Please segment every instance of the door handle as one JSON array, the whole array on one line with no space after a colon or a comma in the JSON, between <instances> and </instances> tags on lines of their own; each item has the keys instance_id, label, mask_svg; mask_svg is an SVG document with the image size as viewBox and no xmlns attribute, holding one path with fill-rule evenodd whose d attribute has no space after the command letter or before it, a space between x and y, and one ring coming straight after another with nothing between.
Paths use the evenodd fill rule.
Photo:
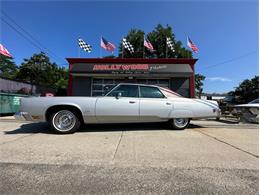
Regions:
<instances>
[{"instance_id":1,"label":"door handle","mask_svg":"<svg viewBox=\"0 0 260 195\"><path fill-rule=\"evenodd\" d=\"M129 103L133 104L134 103L136 102L134 101L129 101Z\"/></svg>"},{"instance_id":2,"label":"door handle","mask_svg":"<svg viewBox=\"0 0 260 195\"><path fill-rule=\"evenodd\" d=\"M167 102L166 101L166 105L171 105L171 103Z\"/></svg>"}]
</instances>

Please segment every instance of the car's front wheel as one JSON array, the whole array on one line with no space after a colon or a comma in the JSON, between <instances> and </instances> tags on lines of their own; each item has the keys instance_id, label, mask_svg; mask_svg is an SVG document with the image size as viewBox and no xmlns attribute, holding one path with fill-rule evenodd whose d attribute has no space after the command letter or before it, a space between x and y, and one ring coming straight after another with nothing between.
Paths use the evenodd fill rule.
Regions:
<instances>
[{"instance_id":1,"label":"car's front wheel","mask_svg":"<svg viewBox=\"0 0 260 195\"><path fill-rule=\"evenodd\" d=\"M76 114L76 113L70 110L58 110L60 111L53 112L50 117L49 120L49 122L53 131L57 133L64 134L74 133L74 132L78 130L81 124L79 119Z\"/></svg>"},{"instance_id":2,"label":"car's front wheel","mask_svg":"<svg viewBox=\"0 0 260 195\"><path fill-rule=\"evenodd\" d=\"M190 123L190 119L186 118L175 118L169 121L170 123L170 125L172 129L181 130L186 129L184 128L188 127L189 123Z\"/></svg>"}]
</instances>

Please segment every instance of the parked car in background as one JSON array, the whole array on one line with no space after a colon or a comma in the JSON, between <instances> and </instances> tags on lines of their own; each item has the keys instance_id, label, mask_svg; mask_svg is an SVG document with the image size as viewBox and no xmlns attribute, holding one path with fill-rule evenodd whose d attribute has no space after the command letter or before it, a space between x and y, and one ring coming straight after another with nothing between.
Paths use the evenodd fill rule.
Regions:
<instances>
[{"instance_id":1,"label":"parked car in background","mask_svg":"<svg viewBox=\"0 0 260 195\"><path fill-rule=\"evenodd\" d=\"M100 97L43 97L25 98L21 99L21 103L20 112L15 115L16 119L35 121L48 121L53 130L58 133L72 133L79 129L80 125L84 123L88 124L99 123L127 123L150 122L155 122L168 121L171 128L178 129L185 129L189 124L191 119L198 118L215 118L219 116L219 108L217 102L215 101L185 98L174 92L168 89L156 86L137 84L127 84L123 83L116 86L104 96Z\"/></svg>"},{"instance_id":2,"label":"parked car in background","mask_svg":"<svg viewBox=\"0 0 260 195\"><path fill-rule=\"evenodd\" d=\"M232 105L232 109L231 113L235 116L242 118L242 120L250 122L253 122L258 123L259 121L259 99L256 99L246 104L241 104L233 106Z\"/></svg>"}]
</instances>

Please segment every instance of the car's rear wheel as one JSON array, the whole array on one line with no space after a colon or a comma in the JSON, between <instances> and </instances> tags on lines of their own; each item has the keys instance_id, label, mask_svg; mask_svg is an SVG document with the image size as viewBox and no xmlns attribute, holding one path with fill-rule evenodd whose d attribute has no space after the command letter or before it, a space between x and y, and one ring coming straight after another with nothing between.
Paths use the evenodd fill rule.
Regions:
<instances>
[{"instance_id":1,"label":"car's rear wheel","mask_svg":"<svg viewBox=\"0 0 260 195\"><path fill-rule=\"evenodd\" d=\"M181 130L186 129L184 128L188 127L189 123L190 123L190 119L186 118L175 118L169 121L170 123L170 125L172 129Z\"/></svg>"},{"instance_id":2,"label":"car's rear wheel","mask_svg":"<svg viewBox=\"0 0 260 195\"><path fill-rule=\"evenodd\" d=\"M78 130L81 124L81 123L75 112L74 112L70 110L59 110L52 113L49 119L49 122L53 131L57 133L64 134L74 133L74 132Z\"/></svg>"}]
</instances>

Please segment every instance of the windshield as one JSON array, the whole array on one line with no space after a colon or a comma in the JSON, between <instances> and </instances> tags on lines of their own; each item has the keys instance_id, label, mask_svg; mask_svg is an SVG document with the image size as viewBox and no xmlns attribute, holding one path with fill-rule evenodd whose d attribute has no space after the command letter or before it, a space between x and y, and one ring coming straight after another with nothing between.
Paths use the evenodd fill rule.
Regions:
<instances>
[{"instance_id":1,"label":"windshield","mask_svg":"<svg viewBox=\"0 0 260 195\"><path fill-rule=\"evenodd\" d=\"M166 97L182 97L182 96L175 92L167 88L161 87L160 88L160 89L164 94Z\"/></svg>"},{"instance_id":2,"label":"windshield","mask_svg":"<svg viewBox=\"0 0 260 195\"><path fill-rule=\"evenodd\" d=\"M106 88L105 91L106 92L104 96L108 96L109 93L113 91L113 90L119 86L120 85L116 85L110 88Z\"/></svg>"}]
</instances>

